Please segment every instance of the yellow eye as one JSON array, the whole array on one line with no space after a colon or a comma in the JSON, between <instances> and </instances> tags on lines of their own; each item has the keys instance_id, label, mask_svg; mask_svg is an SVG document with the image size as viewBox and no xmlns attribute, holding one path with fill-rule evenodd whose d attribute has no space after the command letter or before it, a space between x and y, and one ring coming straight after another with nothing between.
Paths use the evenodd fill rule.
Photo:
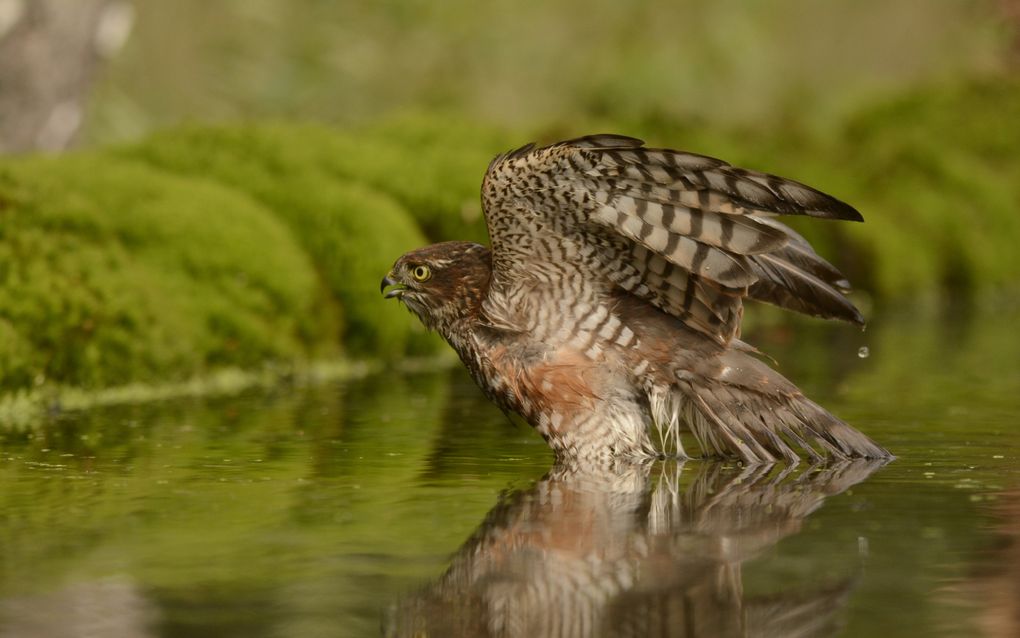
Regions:
<instances>
[{"instance_id":1,"label":"yellow eye","mask_svg":"<svg viewBox=\"0 0 1020 638\"><path fill-rule=\"evenodd\" d=\"M418 265L413 268L411 272L412 276L416 281L420 282L424 282L430 279L432 275L431 271L427 266L423 265Z\"/></svg>"}]
</instances>

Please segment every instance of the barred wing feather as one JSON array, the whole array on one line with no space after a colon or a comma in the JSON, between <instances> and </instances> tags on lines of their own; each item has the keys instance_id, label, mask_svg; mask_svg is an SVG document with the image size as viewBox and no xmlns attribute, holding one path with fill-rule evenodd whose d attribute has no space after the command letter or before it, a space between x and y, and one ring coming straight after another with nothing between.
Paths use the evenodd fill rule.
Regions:
<instances>
[{"instance_id":1,"label":"barred wing feather","mask_svg":"<svg viewBox=\"0 0 1020 638\"><path fill-rule=\"evenodd\" d=\"M846 297L847 281L833 266L820 257L800 235L772 218L777 215L799 215L861 222L861 216L853 207L806 185L769 174L734 167L719 159L692 153L645 147L640 140L616 135L593 135L535 149L532 144L494 159L483 183L483 202L494 253L493 286L513 286L534 263L564 258L550 248L554 238L576 249L570 256L589 270L591 275L649 302L723 345L738 335L744 297L749 297L807 314L862 323L862 316Z\"/></svg>"}]
</instances>

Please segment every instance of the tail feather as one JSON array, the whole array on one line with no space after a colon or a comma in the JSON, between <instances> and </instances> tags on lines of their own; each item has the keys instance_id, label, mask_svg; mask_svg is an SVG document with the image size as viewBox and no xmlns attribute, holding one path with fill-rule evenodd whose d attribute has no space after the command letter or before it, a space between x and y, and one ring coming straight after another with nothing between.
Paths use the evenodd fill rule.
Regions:
<instances>
[{"instance_id":1,"label":"tail feather","mask_svg":"<svg viewBox=\"0 0 1020 638\"><path fill-rule=\"evenodd\" d=\"M726 413L730 420L746 424L745 428L754 439L759 442L758 456L761 462L769 462L775 460L777 455L789 462L796 462L800 457L778 436L777 431L766 426L763 414L759 413L759 406L755 405L744 396L742 391L720 386L713 394L721 400L717 410Z\"/></svg>"},{"instance_id":2,"label":"tail feather","mask_svg":"<svg viewBox=\"0 0 1020 638\"><path fill-rule=\"evenodd\" d=\"M692 394L700 411L714 427L718 437L713 437L712 444L717 452L728 451L734 453L747 463L751 464L767 462L775 459L739 418L733 418L733 413L726 409L713 394L699 392L695 390Z\"/></svg>"},{"instance_id":3,"label":"tail feather","mask_svg":"<svg viewBox=\"0 0 1020 638\"><path fill-rule=\"evenodd\" d=\"M794 464L804 455L814 462L826 457L837 459L857 458L890 459L890 453L869 438L806 397L791 383L768 366L744 352L729 350L702 371L680 371L672 388L678 397L673 401L659 404L683 406L677 414L694 436L705 454L719 456L735 456L748 464L770 463L781 460ZM656 421L673 421L676 415L657 414Z\"/></svg>"},{"instance_id":4,"label":"tail feather","mask_svg":"<svg viewBox=\"0 0 1020 638\"><path fill-rule=\"evenodd\" d=\"M791 405L803 423L822 425L815 428L819 437L833 445L847 457L888 458L890 453L859 431L837 418L817 404L801 395L798 400Z\"/></svg>"}]
</instances>

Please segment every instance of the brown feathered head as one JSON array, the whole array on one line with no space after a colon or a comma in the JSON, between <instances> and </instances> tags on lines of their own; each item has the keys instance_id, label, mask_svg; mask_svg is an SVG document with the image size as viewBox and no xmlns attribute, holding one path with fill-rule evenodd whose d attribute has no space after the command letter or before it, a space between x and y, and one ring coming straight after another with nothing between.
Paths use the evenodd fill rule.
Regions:
<instances>
[{"instance_id":1,"label":"brown feathered head","mask_svg":"<svg viewBox=\"0 0 1020 638\"><path fill-rule=\"evenodd\" d=\"M482 299L488 288L491 273L490 250L482 245L469 242L451 241L432 245L406 253L398 259L380 285L387 298L396 297L431 330L435 330L449 339L458 322L467 319L476 319Z\"/></svg>"}]
</instances>

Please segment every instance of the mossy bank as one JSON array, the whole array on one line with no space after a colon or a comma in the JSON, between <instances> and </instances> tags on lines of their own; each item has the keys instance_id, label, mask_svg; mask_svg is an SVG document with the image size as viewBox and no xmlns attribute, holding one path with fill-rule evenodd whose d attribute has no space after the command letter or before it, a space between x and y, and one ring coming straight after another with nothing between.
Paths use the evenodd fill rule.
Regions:
<instances>
[{"instance_id":1,"label":"mossy bank","mask_svg":"<svg viewBox=\"0 0 1020 638\"><path fill-rule=\"evenodd\" d=\"M314 361L356 358L388 359L436 353L438 343L395 305L382 305L377 283L398 254L434 239L485 239L477 186L492 155L531 136L471 125L452 118L415 116L356 131L338 131L315 125L276 122L167 131L134 145L47 157L11 158L0 161L0 395L58 396L68 388L89 391L129 384L177 384L226 370L295 369ZM731 161L799 178L858 205L868 221L862 225L817 223L799 226L863 288L879 296L1012 287L1020 270L1020 214L1020 90L1014 83L978 83L907 96L869 110L848 121L839 135L810 136L792 124L767 132L725 131L640 117L612 125L619 132L643 135L653 142L722 156ZM556 127L564 136L592 131L589 120Z\"/></svg>"},{"instance_id":2,"label":"mossy bank","mask_svg":"<svg viewBox=\"0 0 1020 638\"><path fill-rule=\"evenodd\" d=\"M437 352L437 341L395 306L382 306L377 283L400 253L427 242L427 234L485 237L476 192L482 172L498 141L479 134L450 138L451 124L439 119L408 118L353 135L313 125L267 123L221 128L185 128L163 133L134 146L5 160L0 165L0 393L43 397L130 384L176 384L227 370L294 370L315 361L355 358L389 359Z\"/></svg>"}]
</instances>

